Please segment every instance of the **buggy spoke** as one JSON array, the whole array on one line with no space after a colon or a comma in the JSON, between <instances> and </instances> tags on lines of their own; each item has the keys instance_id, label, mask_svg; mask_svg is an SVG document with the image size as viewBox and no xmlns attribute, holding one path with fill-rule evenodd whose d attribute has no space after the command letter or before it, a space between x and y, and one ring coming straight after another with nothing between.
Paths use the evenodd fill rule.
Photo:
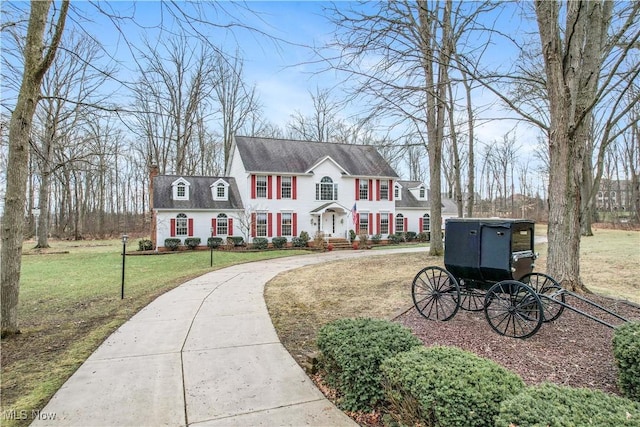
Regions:
<instances>
[{"instance_id":1,"label":"buggy spoke","mask_svg":"<svg viewBox=\"0 0 640 427\"><path fill-rule=\"evenodd\" d=\"M421 315L428 319L445 321L453 317L458 310L460 295L459 287L455 279L445 270L439 267L427 267L419 272L415 277L412 284L412 297L416 308Z\"/></svg>"}]
</instances>

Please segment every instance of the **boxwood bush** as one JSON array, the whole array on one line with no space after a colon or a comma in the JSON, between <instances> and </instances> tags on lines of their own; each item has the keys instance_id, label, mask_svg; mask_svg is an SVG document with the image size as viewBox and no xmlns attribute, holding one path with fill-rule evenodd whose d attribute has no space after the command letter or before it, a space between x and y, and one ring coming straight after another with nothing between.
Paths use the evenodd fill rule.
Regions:
<instances>
[{"instance_id":1,"label":"boxwood bush","mask_svg":"<svg viewBox=\"0 0 640 427\"><path fill-rule=\"evenodd\" d=\"M451 427L458 426L493 426L494 418L499 412L501 401L524 389L524 384L520 377L494 362L458 348L436 346L434 347L420 347L388 359L381 364L382 382L391 416L404 425L418 425Z\"/></svg>"},{"instance_id":2,"label":"boxwood bush","mask_svg":"<svg viewBox=\"0 0 640 427\"><path fill-rule=\"evenodd\" d=\"M358 318L356 319L341 319L324 325L318 332L317 343L321 353L320 364L325 373L327 382L341 393L339 404L343 409L354 411L362 410L369 411L380 402L383 396L380 380L381 376L379 365L389 357L417 346L422 346L421 341L412 335L409 329L392 322L378 319Z\"/></svg>"},{"instance_id":3,"label":"boxwood bush","mask_svg":"<svg viewBox=\"0 0 640 427\"><path fill-rule=\"evenodd\" d=\"M177 238L166 238L164 242L164 246L170 250L174 251L177 250L181 243L181 239Z\"/></svg>"},{"instance_id":4,"label":"boxwood bush","mask_svg":"<svg viewBox=\"0 0 640 427\"><path fill-rule=\"evenodd\" d=\"M209 237L207 240L207 246L212 249L216 249L222 245L223 243L223 239L219 237Z\"/></svg>"},{"instance_id":5,"label":"boxwood bush","mask_svg":"<svg viewBox=\"0 0 640 427\"><path fill-rule=\"evenodd\" d=\"M241 236L230 236L226 239L230 242L235 246L244 246L244 238Z\"/></svg>"},{"instance_id":6,"label":"boxwood bush","mask_svg":"<svg viewBox=\"0 0 640 427\"><path fill-rule=\"evenodd\" d=\"M189 249L193 250L197 248L200 244L201 243L201 239L198 237L192 237L188 238L185 238L185 244Z\"/></svg>"},{"instance_id":7,"label":"boxwood bush","mask_svg":"<svg viewBox=\"0 0 640 427\"><path fill-rule=\"evenodd\" d=\"M153 242L149 239L140 239L138 243L138 250L140 251L144 251L153 250Z\"/></svg>"},{"instance_id":8,"label":"boxwood bush","mask_svg":"<svg viewBox=\"0 0 640 427\"><path fill-rule=\"evenodd\" d=\"M629 322L615 329L613 340L613 350L616 363L619 372L618 383L620 389L625 396L636 401L640 401L640 322Z\"/></svg>"},{"instance_id":9,"label":"boxwood bush","mask_svg":"<svg viewBox=\"0 0 640 427\"><path fill-rule=\"evenodd\" d=\"M382 238L381 234L374 234L371 238L372 243L374 244L378 244L380 243Z\"/></svg>"},{"instance_id":10,"label":"boxwood bush","mask_svg":"<svg viewBox=\"0 0 640 427\"><path fill-rule=\"evenodd\" d=\"M522 392L507 399L501 404L500 411L495 421L495 427L523 426L536 427L544 427L548 426L559 427L592 426L607 427L640 426L640 404L625 398L607 394L599 390L565 387L547 383L539 386L528 387Z\"/></svg>"},{"instance_id":11,"label":"boxwood bush","mask_svg":"<svg viewBox=\"0 0 640 427\"><path fill-rule=\"evenodd\" d=\"M286 247L287 241L287 239L288 238L279 236L277 237L272 238L272 243L274 247L275 248L280 249Z\"/></svg>"},{"instance_id":12,"label":"boxwood bush","mask_svg":"<svg viewBox=\"0 0 640 427\"><path fill-rule=\"evenodd\" d=\"M402 242L404 242L404 237L403 233L396 233L392 234L389 234L388 239L390 243L395 244L399 244Z\"/></svg>"},{"instance_id":13,"label":"boxwood bush","mask_svg":"<svg viewBox=\"0 0 640 427\"><path fill-rule=\"evenodd\" d=\"M252 242L253 246L254 249L258 249L260 250L267 249L269 243L267 238L259 237L255 237Z\"/></svg>"}]
</instances>

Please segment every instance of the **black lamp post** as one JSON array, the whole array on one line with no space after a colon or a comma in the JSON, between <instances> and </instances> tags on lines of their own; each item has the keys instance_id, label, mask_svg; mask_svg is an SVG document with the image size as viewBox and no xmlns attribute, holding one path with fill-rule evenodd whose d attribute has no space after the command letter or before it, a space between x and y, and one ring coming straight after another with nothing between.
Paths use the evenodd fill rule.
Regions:
<instances>
[{"instance_id":1,"label":"black lamp post","mask_svg":"<svg viewBox=\"0 0 640 427\"><path fill-rule=\"evenodd\" d=\"M127 234L123 234L122 237L123 248L122 253L122 268L121 289L121 299L124 299L124 294L125 272L125 261L126 249L126 245L128 238Z\"/></svg>"},{"instance_id":2,"label":"black lamp post","mask_svg":"<svg viewBox=\"0 0 640 427\"><path fill-rule=\"evenodd\" d=\"M209 242L210 252L210 267L214 266L213 265L213 241ZM212 238L214 230L212 226L210 229L210 234Z\"/></svg>"}]
</instances>

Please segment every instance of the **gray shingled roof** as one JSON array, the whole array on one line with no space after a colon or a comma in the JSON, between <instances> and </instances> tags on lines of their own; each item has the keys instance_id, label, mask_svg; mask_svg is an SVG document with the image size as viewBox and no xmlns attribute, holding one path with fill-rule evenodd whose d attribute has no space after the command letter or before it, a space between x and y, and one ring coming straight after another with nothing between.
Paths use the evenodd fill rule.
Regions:
<instances>
[{"instance_id":1,"label":"gray shingled roof","mask_svg":"<svg viewBox=\"0 0 640 427\"><path fill-rule=\"evenodd\" d=\"M429 200L419 200L408 190L411 188L415 188L424 183L417 181L402 181L400 180L396 182L402 186L401 191L401 200L396 199L395 204L396 208L424 208L428 209L430 206Z\"/></svg>"},{"instance_id":2,"label":"gray shingled roof","mask_svg":"<svg viewBox=\"0 0 640 427\"><path fill-rule=\"evenodd\" d=\"M234 178L228 177L187 176L165 175L160 175L153 178L153 197L154 209L214 209L219 210L244 209L240 195ZM174 200L172 190L171 184L181 177L190 184L189 189L189 200ZM210 186L221 178L229 184L228 196L228 201L214 201L212 195Z\"/></svg>"},{"instance_id":3,"label":"gray shingled roof","mask_svg":"<svg viewBox=\"0 0 640 427\"><path fill-rule=\"evenodd\" d=\"M349 174L353 176L384 177L397 178L397 174L388 163L373 146L365 145L344 144L277 139L236 136L235 140L245 169L250 172L297 173L306 173L317 163L328 156Z\"/></svg>"}]
</instances>

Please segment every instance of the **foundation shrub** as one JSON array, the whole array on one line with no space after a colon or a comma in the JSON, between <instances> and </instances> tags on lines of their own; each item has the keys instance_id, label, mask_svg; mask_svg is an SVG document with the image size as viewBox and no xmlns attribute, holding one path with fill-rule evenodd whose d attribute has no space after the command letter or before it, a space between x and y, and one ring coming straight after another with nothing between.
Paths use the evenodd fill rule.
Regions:
<instances>
[{"instance_id":1,"label":"foundation shrub","mask_svg":"<svg viewBox=\"0 0 640 427\"><path fill-rule=\"evenodd\" d=\"M177 250L181 243L181 240L178 238L166 238L164 242L164 246L170 250L173 251Z\"/></svg>"},{"instance_id":2,"label":"foundation shrub","mask_svg":"<svg viewBox=\"0 0 640 427\"><path fill-rule=\"evenodd\" d=\"M561 427L588 426L609 427L640 426L640 404L619 396L610 395L598 390L560 386L553 384L548 383L537 386L527 387L524 391L507 399L501 404L499 413L495 421L495 427L525 426L532 427L544 427L548 426Z\"/></svg>"},{"instance_id":3,"label":"foundation shrub","mask_svg":"<svg viewBox=\"0 0 640 427\"><path fill-rule=\"evenodd\" d=\"M193 237L189 238L185 238L185 244L189 249L193 250L197 248L200 244L201 243L201 239L198 237Z\"/></svg>"},{"instance_id":4,"label":"foundation shrub","mask_svg":"<svg viewBox=\"0 0 640 427\"><path fill-rule=\"evenodd\" d=\"M618 370L618 384L623 395L636 401L640 401L640 322L629 322L617 328L614 333L613 342L613 348L614 356Z\"/></svg>"},{"instance_id":5,"label":"foundation shrub","mask_svg":"<svg viewBox=\"0 0 640 427\"><path fill-rule=\"evenodd\" d=\"M288 238L279 236L280 237L275 237L272 239L272 243L275 248L280 249L286 247L287 241L287 239Z\"/></svg>"},{"instance_id":6,"label":"foundation shrub","mask_svg":"<svg viewBox=\"0 0 640 427\"><path fill-rule=\"evenodd\" d=\"M317 337L317 345L321 352L320 366L328 383L340 392L339 404L343 409L351 411L368 411L378 405L383 397L383 393L380 382L381 376L379 366L387 358L399 353L421 345L421 341L412 335L409 329L393 322L378 319L358 318L356 319L341 319L324 325L319 331Z\"/></svg>"},{"instance_id":7,"label":"foundation shrub","mask_svg":"<svg viewBox=\"0 0 640 427\"><path fill-rule=\"evenodd\" d=\"M267 238L259 237L255 237L252 242L253 249L263 250L268 248L268 246L269 242Z\"/></svg>"},{"instance_id":8,"label":"foundation shrub","mask_svg":"<svg viewBox=\"0 0 640 427\"><path fill-rule=\"evenodd\" d=\"M207 240L207 246L212 249L216 249L222 245L223 243L223 239L219 237L209 237Z\"/></svg>"},{"instance_id":9,"label":"foundation shrub","mask_svg":"<svg viewBox=\"0 0 640 427\"><path fill-rule=\"evenodd\" d=\"M462 426L493 426L494 418L499 412L501 401L524 389L524 384L520 377L494 362L458 348L437 346L428 348L419 347L387 359L381 366L382 382L390 416L402 425L416 425L449 427Z\"/></svg>"}]
</instances>

